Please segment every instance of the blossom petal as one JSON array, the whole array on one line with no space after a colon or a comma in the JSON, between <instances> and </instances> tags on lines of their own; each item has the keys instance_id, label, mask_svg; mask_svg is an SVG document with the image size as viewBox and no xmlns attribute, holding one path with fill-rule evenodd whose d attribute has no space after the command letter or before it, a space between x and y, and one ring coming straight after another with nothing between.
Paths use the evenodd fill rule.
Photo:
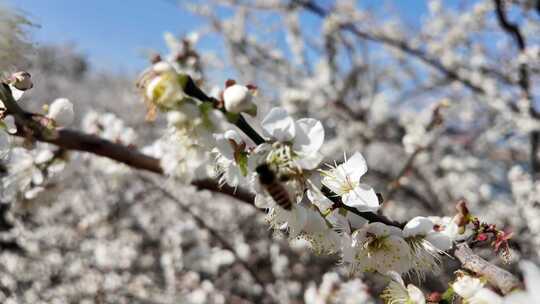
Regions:
<instances>
[{"instance_id":1,"label":"blossom petal","mask_svg":"<svg viewBox=\"0 0 540 304\"><path fill-rule=\"evenodd\" d=\"M379 210L379 201L377 196L373 188L365 184L360 184L352 190L346 193L342 197L343 203L348 206L356 209L362 212L367 212L365 211L373 212Z\"/></svg>"},{"instance_id":2,"label":"blossom petal","mask_svg":"<svg viewBox=\"0 0 540 304\"><path fill-rule=\"evenodd\" d=\"M465 299L469 299L470 298L481 289L482 289L484 285L480 279L468 276L464 276L457 279L452 285L452 287L456 293L460 296Z\"/></svg>"},{"instance_id":3,"label":"blossom petal","mask_svg":"<svg viewBox=\"0 0 540 304\"><path fill-rule=\"evenodd\" d=\"M451 249L453 245L452 242L451 238L444 234L442 233L434 232L429 234L428 234L425 239L439 250L444 251Z\"/></svg>"},{"instance_id":4,"label":"blossom petal","mask_svg":"<svg viewBox=\"0 0 540 304\"><path fill-rule=\"evenodd\" d=\"M425 304L426 302L425 297L421 290L417 287L415 285L409 284L407 287L408 294L409 296L409 301L410 299L411 303L418 304Z\"/></svg>"},{"instance_id":5,"label":"blossom petal","mask_svg":"<svg viewBox=\"0 0 540 304\"><path fill-rule=\"evenodd\" d=\"M343 164L341 166L343 169L346 176L349 176L352 181L358 181L368 170L366 161L360 152L356 152Z\"/></svg>"},{"instance_id":6,"label":"blossom petal","mask_svg":"<svg viewBox=\"0 0 540 304\"><path fill-rule=\"evenodd\" d=\"M234 160L234 151L228 139L222 134L214 134L215 141L216 147L220 154L222 155L229 160Z\"/></svg>"},{"instance_id":7,"label":"blossom petal","mask_svg":"<svg viewBox=\"0 0 540 304\"><path fill-rule=\"evenodd\" d=\"M294 120L290 117L285 109L279 107L272 108L261 124L262 127L266 134L267 135L279 141L290 141L294 138L296 133Z\"/></svg>"},{"instance_id":8,"label":"blossom petal","mask_svg":"<svg viewBox=\"0 0 540 304\"><path fill-rule=\"evenodd\" d=\"M273 201L269 198L263 195L257 195L255 196L254 205L258 208L263 209L267 209L272 207L274 205Z\"/></svg>"},{"instance_id":9,"label":"blossom petal","mask_svg":"<svg viewBox=\"0 0 540 304\"><path fill-rule=\"evenodd\" d=\"M318 153L312 153L314 154L305 155L305 156L301 158L296 160L296 164L302 168L308 170L312 170L318 167L324 157L322 154Z\"/></svg>"},{"instance_id":10,"label":"blossom petal","mask_svg":"<svg viewBox=\"0 0 540 304\"><path fill-rule=\"evenodd\" d=\"M403 236L407 238L408 237L420 235L424 236L428 234L433 228L433 222L429 219L425 217L418 216L410 220L406 225L403 230Z\"/></svg>"},{"instance_id":11,"label":"blossom petal","mask_svg":"<svg viewBox=\"0 0 540 304\"><path fill-rule=\"evenodd\" d=\"M399 273L405 273L410 267L409 262L410 258L409 251L409 247L405 241L400 237L393 235L391 235L384 240L385 247L375 251L365 252L361 258L368 260L368 269L364 270L376 270L381 273L385 273L391 270L393 270Z\"/></svg>"},{"instance_id":12,"label":"blossom petal","mask_svg":"<svg viewBox=\"0 0 540 304\"><path fill-rule=\"evenodd\" d=\"M305 154L312 154L318 151L321 147L324 141L324 135L325 137L324 129L321 122L315 119L309 118L304 118L296 121L296 134L293 145L293 150L300 153Z\"/></svg>"}]
</instances>

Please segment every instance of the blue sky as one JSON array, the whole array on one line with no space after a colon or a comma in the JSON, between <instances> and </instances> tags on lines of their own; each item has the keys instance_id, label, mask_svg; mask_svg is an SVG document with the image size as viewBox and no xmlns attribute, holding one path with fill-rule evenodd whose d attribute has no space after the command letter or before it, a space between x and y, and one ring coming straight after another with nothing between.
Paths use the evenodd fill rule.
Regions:
<instances>
[{"instance_id":1,"label":"blue sky","mask_svg":"<svg viewBox=\"0 0 540 304\"><path fill-rule=\"evenodd\" d=\"M204 21L200 18L192 15L174 4L174 0L31 0L7 0L8 4L29 14L31 20L40 25L38 29L32 30L32 38L38 43L72 43L89 58L92 64L99 69L106 69L116 71L138 71L147 65L143 50L155 49L163 51L165 47L162 38L163 32L168 31L177 34L187 33L201 27ZM425 4L423 0L389 1L397 7L399 13L410 22L416 23L425 11ZM382 0L363 0L364 5L371 7L381 5ZM203 47L214 47L218 45L203 41ZM321 0L324 4L327 0Z\"/></svg>"}]
</instances>

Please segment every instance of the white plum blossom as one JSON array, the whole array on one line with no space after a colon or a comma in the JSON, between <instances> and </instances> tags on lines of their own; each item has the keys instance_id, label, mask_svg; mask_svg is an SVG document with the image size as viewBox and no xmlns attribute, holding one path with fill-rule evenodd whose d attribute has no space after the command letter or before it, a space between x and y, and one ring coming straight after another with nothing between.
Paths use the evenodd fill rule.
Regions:
<instances>
[{"instance_id":1,"label":"white plum blossom","mask_svg":"<svg viewBox=\"0 0 540 304\"><path fill-rule=\"evenodd\" d=\"M143 91L145 99L149 106L156 106L161 109L168 110L174 109L182 103L182 102L187 96L184 91L189 76L185 74L179 74L169 62L161 61L156 63L151 67L142 73L137 84Z\"/></svg>"},{"instance_id":2,"label":"white plum blossom","mask_svg":"<svg viewBox=\"0 0 540 304\"><path fill-rule=\"evenodd\" d=\"M68 99L64 98L59 98L55 100L49 107L47 116L55 121L56 125L63 127L70 125L73 121L75 117L73 105Z\"/></svg>"},{"instance_id":3,"label":"white plum blossom","mask_svg":"<svg viewBox=\"0 0 540 304\"><path fill-rule=\"evenodd\" d=\"M421 237L432 244L436 249L440 251L444 251L449 250L452 246L452 239L448 236L444 234L439 231L435 230L435 223L431 219L424 217L419 216L412 219L407 223L403 230L403 237L408 238Z\"/></svg>"},{"instance_id":4,"label":"white plum blossom","mask_svg":"<svg viewBox=\"0 0 540 304\"><path fill-rule=\"evenodd\" d=\"M452 285L453 290L463 298L467 299L471 297L479 290L483 288L484 284L480 279L465 275L458 278Z\"/></svg>"},{"instance_id":5,"label":"white plum blossom","mask_svg":"<svg viewBox=\"0 0 540 304\"><path fill-rule=\"evenodd\" d=\"M360 182L361 177L368 171L366 162L362 154L357 152L342 164L338 165L334 165L331 169L322 171L323 178L321 183L342 198L343 204L355 208L360 211L375 211L379 209L379 200L374 190L371 186Z\"/></svg>"},{"instance_id":6,"label":"white plum blossom","mask_svg":"<svg viewBox=\"0 0 540 304\"><path fill-rule=\"evenodd\" d=\"M256 114L257 107L253 101L254 98L252 90L249 87L237 84L233 84L225 89L223 93L223 98L225 109L229 112L236 113L245 112L251 114Z\"/></svg>"},{"instance_id":7,"label":"white plum blossom","mask_svg":"<svg viewBox=\"0 0 540 304\"><path fill-rule=\"evenodd\" d=\"M322 156L319 151L323 144L324 140L324 129L320 121L310 118L303 118L296 121L290 116L285 109L276 107L271 109L261 123L264 134L274 142L267 157L267 163L275 163L281 166L295 166L308 170L315 169L320 163Z\"/></svg>"},{"instance_id":8,"label":"white plum blossom","mask_svg":"<svg viewBox=\"0 0 540 304\"><path fill-rule=\"evenodd\" d=\"M429 271L436 273L440 271L441 257L439 256L452 247L452 239L439 231L435 230L436 225L429 218L423 217L415 217L406 224L403 230L403 236L409 245L411 250L411 271L421 278L424 278L424 273Z\"/></svg>"},{"instance_id":9,"label":"white plum blossom","mask_svg":"<svg viewBox=\"0 0 540 304\"><path fill-rule=\"evenodd\" d=\"M38 149L29 150L19 147L12 148L5 162L7 171L7 176L3 177L0 182L0 198L11 200L20 193L24 199L33 199L41 192L45 189L46 179L51 177L63 169L63 162L55 161L53 152L48 147L40 145Z\"/></svg>"},{"instance_id":10,"label":"white plum blossom","mask_svg":"<svg viewBox=\"0 0 540 304\"><path fill-rule=\"evenodd\" d=\"M8 83L13 97L16 101L22 98L25 92L33 88L33 83L31 79L31 75L27 72L21 71L12 74L8 79Z\"/></svg>"},{"instance_id":11,"label":"white plum blossom","mask_svg":"<svg viewBox=\"0 0 540 304\"><path fill-rule=\"evenodd\" d=\"M460 234L458 225L455 222L453 218L449 217L443 217L431 216L427 218L432 221L434 225L434 230L439 233L444 235L452 241L456 241L461 240L469 236L465 232L464 234Z\"/></svg>"},{"instance_id":12,"label":"white plum blossom","mask_svg":"<svg viewBox=\"0 0 540 304\"><path fill-rule=\"evenodd\" d=\"M381 297L386 303L391 304L425 304L426 300L424 294L419 288L412 284L405 285L403 280L400 275L392 271L387 274L392 278L392 280L382 293Z\"/></svg>"},{"instance_id":13,"label":"white plum blossom","mask_svg":"<svg viewBox=\"0 0 540 304\"><path fill-rule=\"evenodd\" d=\"M216 158L216 169L220 176L220 182L235 187L245 182L248 171L248 153L245 151L246 145L239 133L233 130L229 130L222 134L214 134L216 142L216 153L218 154Z\"/></svg>"},{"instance_id":14,"label":"white plum blossom","mask_svg":"<svg viewBox=\"0 0 540 304\"><path fill-rule=\"evenodd\" d=\"M496 294L496 293L485 287L483 282L479 278L475 278L467 275L463 275L456 280L452 285L453 291L466 301L466 303L475 304L496 304L503 303L503 298Z\"/></svg>"},{"instance_id":15,"label":"white plum blossom","mask_svg":"<svg viewBox=\"0 0 540 304\"><path fill-rule=\"evenodd\" d=\"M205 104L183 103L167 113L168 124L169 126L162 137L152 145L145 148L145 151L161 159L161 165L166 175L173 177L184 183L188 183L197 178L206 178L212 175L212 167L209 161L211 158L211 151L216 145L216 139L213 134L220 129L219 120L221 119L215 111L208 110Z\"/></svg>"},{"instance_id":16,"label":"white plum blossom","mask_svg":"<svg viewBox=\"0 0 540 304\"><path fill-rule=\"evenodd\" d=\"M271 208L266 218L272 228L287 231L290 240L302 239L308 242L313 251L319 254L330 254L336 252L339 248L339 236L332 226L320 213L314 206L310 206L305 198L304 201L297 205L289 211L282 208Z\"/></svg>"},{"instance_id":17,"label":"white plum blossom","mask_svg":"<svg viewBox=\"0 0 540 304\"><path fill-rule=\"evenodd\" d=\"M410 249L407 243L402 237L402 232L399 228L375 222L377 223L371 223L356 231L349 238L346 233L342 243L343 262L352 266L353 271L386 273L389 271L394 271L400 274L407 272L410 268Z\"/></svg>"}]
</instances>

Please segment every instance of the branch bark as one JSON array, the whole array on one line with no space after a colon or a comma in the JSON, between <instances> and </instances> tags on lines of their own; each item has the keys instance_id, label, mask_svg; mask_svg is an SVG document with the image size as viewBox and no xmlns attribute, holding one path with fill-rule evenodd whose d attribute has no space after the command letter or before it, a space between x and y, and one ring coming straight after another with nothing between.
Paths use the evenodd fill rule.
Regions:
<instances>
[{"instance_id":1,"label":"branch bark","mask_svg":"<svg viewBox=\"0 0 540 304\"><path fill-rule=\"evenodd\" d=\"M487 261L475 254L471 248L465 243L456 245L454 255L461 263L463 268L473 272L486 278L490 284L496 287L505 295L514 290L523 288L522 284L518 278L509 272Z\"/></svg>"}]
</instances>

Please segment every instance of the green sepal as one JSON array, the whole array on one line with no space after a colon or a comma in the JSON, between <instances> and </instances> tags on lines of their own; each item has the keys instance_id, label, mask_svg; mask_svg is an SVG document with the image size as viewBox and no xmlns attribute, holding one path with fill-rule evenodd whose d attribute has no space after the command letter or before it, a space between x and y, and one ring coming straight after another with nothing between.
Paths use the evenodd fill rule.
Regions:
<instances>
[{"instance_id":1,"label":"green sepal","mask_svg":"<svg viewBox=\"0 0 540 304\"><path fill-rule=\"evenodd\" d=\"M180 85L183 91L184 89L185 91L186 86L189 81L190 76L187 74L178 74L177 76L177 80Z\"/></svg>"},{"instance_id":2,"label":"green sepal","mask_svg":"<svg viewBox=\"0 0 540 304\"><path fill-rule=\"evenodd\" d=\"M203 124L206 128L211 130L215 128L214 127L213 123L210 118L211 111L213 110L213 105L210 103L200 103L198 106L201 113L201 117L203 122Z\"/></svg>"},{"instance_id":3,"label":"green sepal","mask_svg":"<svg viewBox=\"0 0 540 304\"><path fill-rule=\"evenodd\" d=\"M239 152L235 160L238 165L243 176L247 176L248 174L248 160L247 153L243 152L240 153Z\"/></svg>"},{"instance_id":4,"label":"green sepal","mask_svg":"<svg viewBox=\"0 0 540 304\"><path fill-rule=\"evenodd\" d=\"M452 287L450 287L441 295L441 299L443 299L438 303L443 304L449 304L453 303L454 293L454 291Z\"/></svg>"},{"instance_id":5,"label":"green sepal","mask_svg":"<svg viewBox=\"0 0 540 304\"><path fill-rule=\"evenodd\" d=\"M257 105L253 104L251 108L246 111L243 111L247 114L253 117L255 117L257 114Z\"/></svg>"},{"instance_id":6,"label":"green sepal","mask_svg":"<svg viewBox=\"0 0 540 304\"><path fill-rule=\"evenodd\" d=\"M224 112L227 119L230 123L235 124L236 124L240 117L240 115L239 113L225 112Z\"/></svg>"}]
</instances>

